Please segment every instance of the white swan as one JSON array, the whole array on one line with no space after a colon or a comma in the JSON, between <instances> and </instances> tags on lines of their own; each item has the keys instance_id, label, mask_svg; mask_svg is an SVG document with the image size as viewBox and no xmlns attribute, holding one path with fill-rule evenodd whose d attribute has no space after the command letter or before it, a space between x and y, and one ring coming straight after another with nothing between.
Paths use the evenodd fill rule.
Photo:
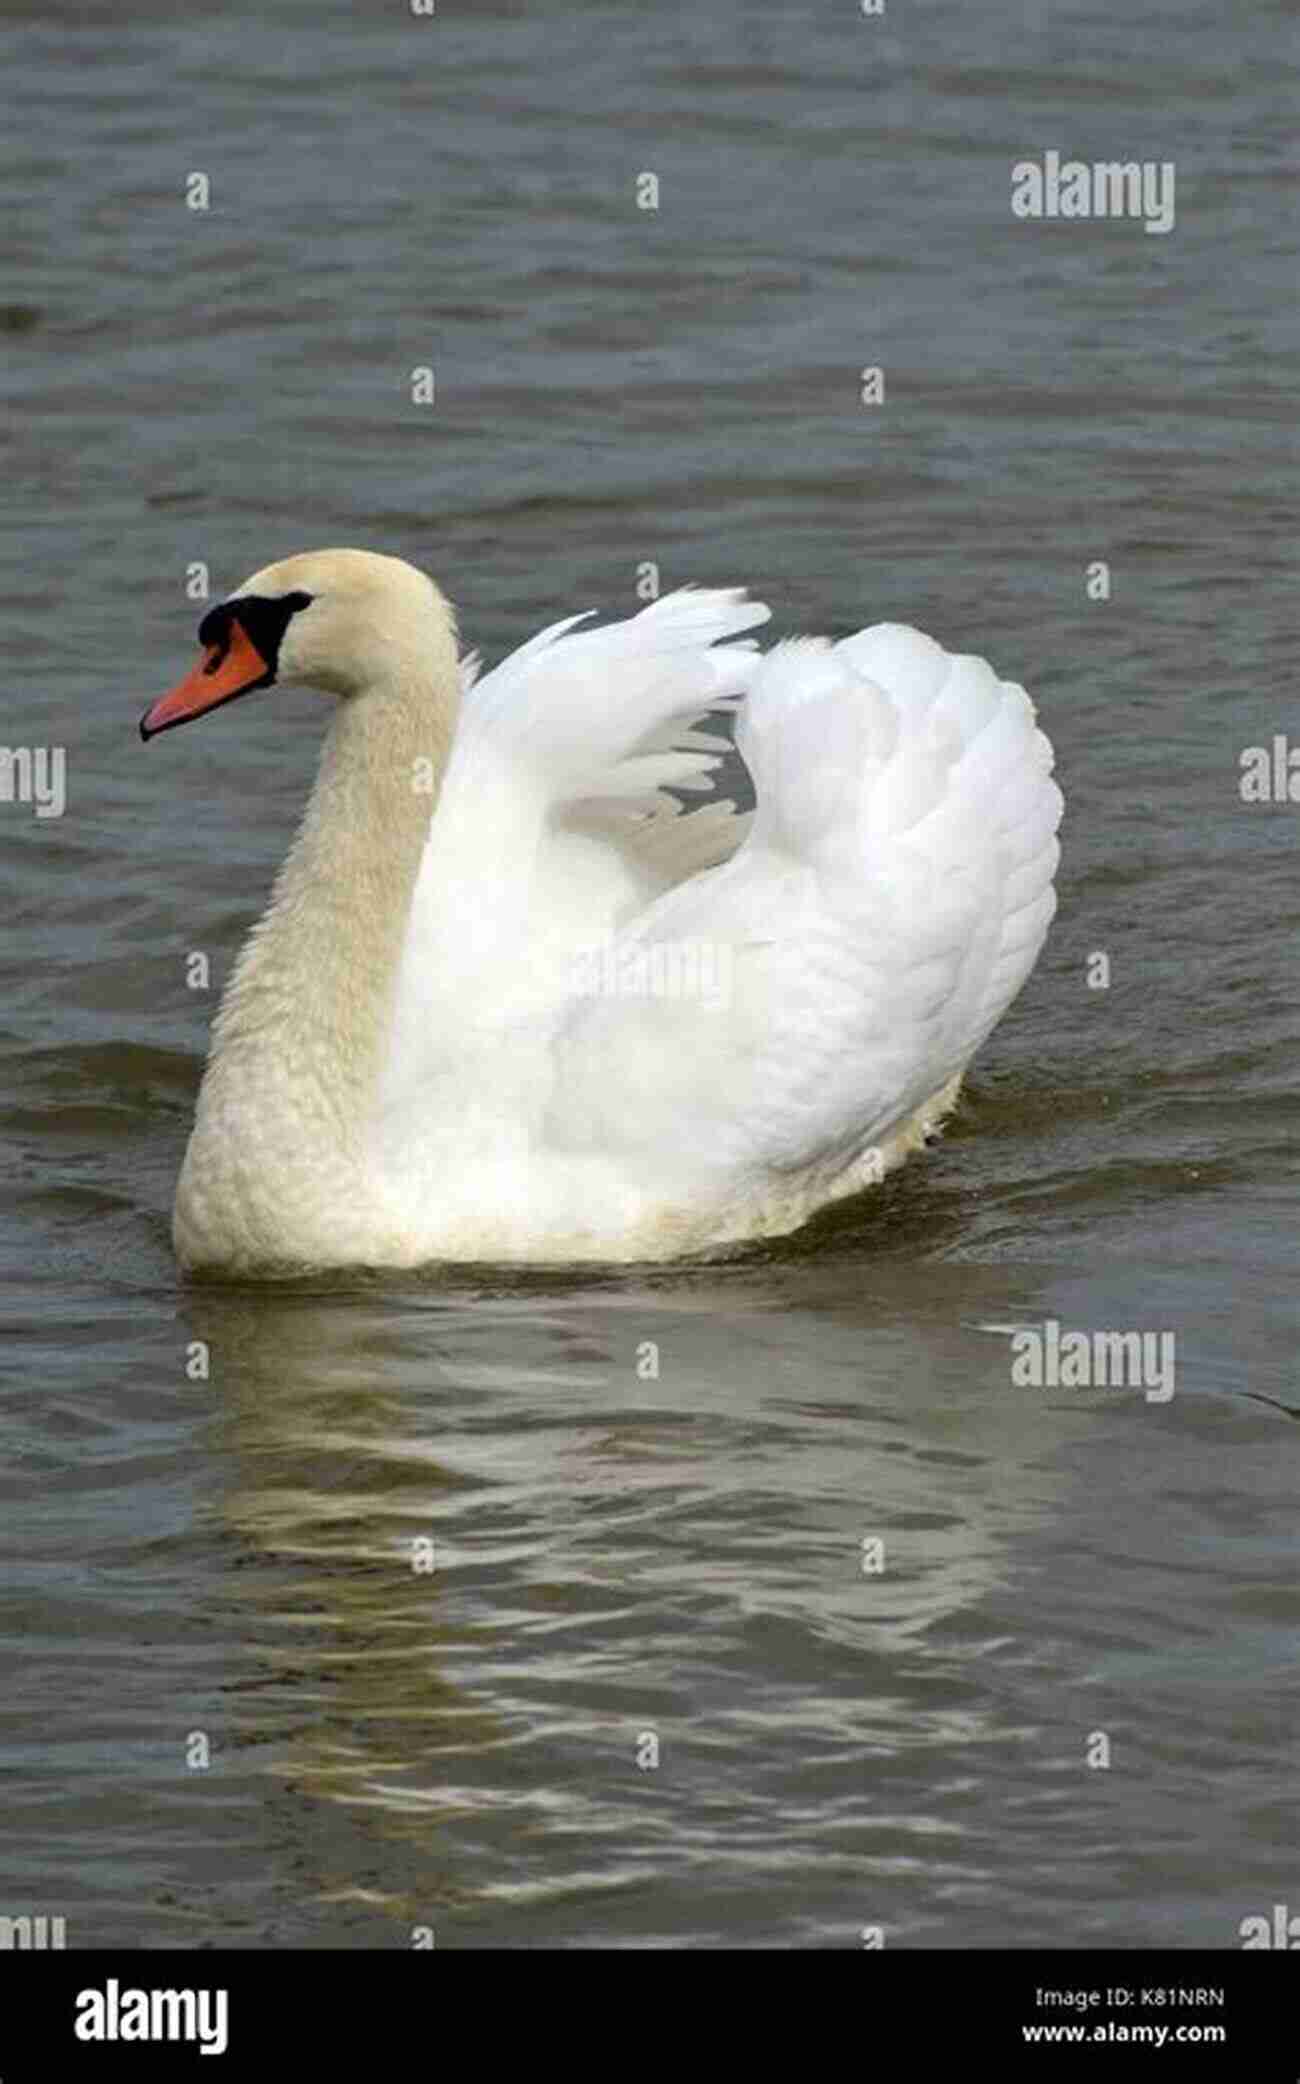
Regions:
<instances>
[{"instance_id":1,"label":"white swan","mask_svg":"<svg viewBox=\"0 0 1300 2084\"><path fill-rule=\"evenodd\" d=\"M236 1273L453 1261L650 1261L795 1228L821 1205L882 1177L952 1105L964 1067L1028 976L1051 920L1061 798L1025 691L905 626L879 625L844 640L712 646L769 618L740 592L682 590L615 624L570 635L576 616L545 630L482 679L458 663L454 616L436 585L406 562L353 549L297 555L260 571L202 621L203 661L141 720L146 737L277 679L340 695L304 819L225 993L175 1200L174 1241L184 1266ZM752 815L716 801L683 811L680 794L709 788L721 741L700 720L730 710L757 799Z\"/></svg>"}]
</instances>

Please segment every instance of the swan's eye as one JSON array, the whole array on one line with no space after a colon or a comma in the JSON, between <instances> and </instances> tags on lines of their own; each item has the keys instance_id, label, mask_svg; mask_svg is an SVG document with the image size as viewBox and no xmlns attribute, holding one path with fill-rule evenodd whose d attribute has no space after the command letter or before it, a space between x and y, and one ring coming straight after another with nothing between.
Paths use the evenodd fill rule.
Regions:
<instances>
[{"instance_id":1,"label":"swan's eye","mask_svg":"<svg viewBox=\"0 0 1300 2084\"><path fill-rule=\"evenodd\" d=\"M208 612L201 621L197 633L200 644L206 648L217 645L225 648L229 640L229 628L232 617L232 609L223 602Z\"/></svg>"}]
</instances>

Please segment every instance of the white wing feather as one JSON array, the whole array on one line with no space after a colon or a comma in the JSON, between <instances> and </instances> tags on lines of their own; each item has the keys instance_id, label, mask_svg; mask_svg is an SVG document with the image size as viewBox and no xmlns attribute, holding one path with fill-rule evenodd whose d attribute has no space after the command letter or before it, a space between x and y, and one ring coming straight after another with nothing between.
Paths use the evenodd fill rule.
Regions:
<instances>
[{"instance_id":1,"label":"white wing feather","mask_svg":"<svg viewBox=\"0 0 1300 2084\"><path fill-rule=\"evenodd\" d=\"M558 1014L582 949L633 915L663 890L739 845L747 822L733 816L725 826L715 807L684 814L677 795L709 788L726 743L699 725L732 707L760 660L750 644L709 647L770 619L770 609L737 591L686 589L664 597L625 621L578 632L579 615L546 628L483 677L467 674L462 714L415 888L400 970L385 1094L387 1108L504 1036L518 1049L524 1022L534 1038L546 1013Z\"/></svg>"},{"instance_id":2,"label":"white wing feather","mask_svg":"<svg viewBox=\"0 0 1300 2084\"><path fill-rule=\"evenodd\" d=\"M1027 976L1052 916L1060 794L1050 777L1051 753L1023 689L999 682L981 660L951 657L918 632L883 625L836 646L809 639L777 646L755 674L738 723L738 744L752 775L758 804L752 830L731 861L670 891L623 931L606 974L689 979L707 971L715 989L688 997L599 995L571 1006L556 1043L558 1073L546 1121L546 1139L563 1148L619 1150L636 1169L680 1171L683 1161L703 1184L728 1178L744 1190L766 1174L832 1180L937 1094L963 1067Z\"/></svg>"},{"instance_id":3,"label":"white wing feather","mask_svg":"<svg viewBox=\"0 0 1300 2084\"><path fill-rule=\"evenodd\" d=\"M626 622L578 632L576 617L550 627L470 687L413 899L386 1082L388 1122L436 1118L478 1095L475 1134L500 1134L532 1168L595 1161L630 1197L694 1194L740 1202L797 1177L814 1198L956 1077L1028 976L1051 919L1060 801L1049 749L1024 690L908 628L882 624L834 645L816 638L783 643L762 658L743 643L711 648L769 616L740 593L690 591L669 595ZM710 787L726 743L704 725L731 710L757 802L752 818L724 800L683 812L680 795Z\"/></svg>"}]
</instances>

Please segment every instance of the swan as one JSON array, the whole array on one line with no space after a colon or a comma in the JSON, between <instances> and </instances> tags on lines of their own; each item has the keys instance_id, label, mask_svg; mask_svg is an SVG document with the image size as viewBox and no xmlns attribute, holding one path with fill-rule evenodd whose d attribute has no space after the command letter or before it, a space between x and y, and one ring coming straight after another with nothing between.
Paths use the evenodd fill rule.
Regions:
<instances>
[{"instance_id":1,"label":"swan","mask_svg":"<svg viewBox=\"0 0 1300 2084\"><path fill-rule=\"evenodd\" d=\"M771 613L740 590L683 589L595 629L580 614L548 626L487 674L459 652L454 610L429 576L393 556L336 548L270 563L204 615L195 668L140 719L147 739L275 683L299 683L337 698L305 815L222 997L174 1204L174 1248L183 1269L239 1276L452 1262L655 1262L797 1228L821 1206L877 1181L924 1141L954 1102L965 1067L1028 977L1052 919L1061 803L1050 746L1023 689L905 625L877 624L837 642L800 636L761 652L750 635ZM757 799L746 813L714 790L728 714Z\"/></svg>"}]
</instances>

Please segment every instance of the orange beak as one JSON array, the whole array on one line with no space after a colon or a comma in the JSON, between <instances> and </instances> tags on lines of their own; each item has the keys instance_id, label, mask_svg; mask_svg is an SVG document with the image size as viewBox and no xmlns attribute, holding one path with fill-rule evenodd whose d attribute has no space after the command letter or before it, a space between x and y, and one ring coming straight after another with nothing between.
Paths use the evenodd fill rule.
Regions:
<instances>
[{"instance_id":1,"label":"orange beak","mask_svg":"<svg viewBox=\"0 0 1300 2084\"><path fill-rule=\"evenodd\" d=\"M272 669L235 618L229 623L229 640L225 645L215 644L208 648L202 661L174 688L154 702L139 724L143 740L190 720L272 679Z\"/></svg>"}]
</instances>

